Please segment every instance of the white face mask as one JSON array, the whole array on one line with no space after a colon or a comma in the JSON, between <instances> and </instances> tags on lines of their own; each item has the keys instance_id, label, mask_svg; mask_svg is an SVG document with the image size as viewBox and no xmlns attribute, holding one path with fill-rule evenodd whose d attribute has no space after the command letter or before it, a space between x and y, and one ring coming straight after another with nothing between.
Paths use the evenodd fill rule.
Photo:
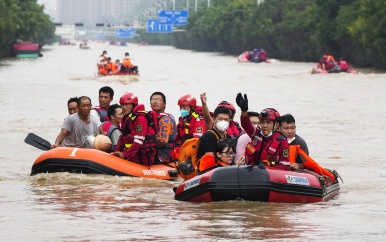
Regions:
<instances>
[{"instance_id":1,"label":"white face mask","mask_svg":"<svg viewBox=\"0 0 386 242\"><path fill-rule=\"evenodd\" d=\"M216 127L219 131L224 132L228 129L229 126L229 122L223 120L221 121L220 121L216 123Z\"/></svg>"},{"instance_id":2,"label":"white face mask","mask_svg":"<svg viewBox=\"0 0 386 242\"><path fill-rule=\"evenodd\" d=\"M129 59L129 56L124 57L127 59Z\"/></svg>"},{"instance_id":3,"label":"white face mask","mask_svg":"<svg viewBox=\"0 0 386 242\"><path fill-rule=\"evenodd\" d=\"M268 135L264 135L264 134L261 130L260 132L264 137L268 137L272 136L273 132L271 131Z\"/></svg>"}]
</instances>

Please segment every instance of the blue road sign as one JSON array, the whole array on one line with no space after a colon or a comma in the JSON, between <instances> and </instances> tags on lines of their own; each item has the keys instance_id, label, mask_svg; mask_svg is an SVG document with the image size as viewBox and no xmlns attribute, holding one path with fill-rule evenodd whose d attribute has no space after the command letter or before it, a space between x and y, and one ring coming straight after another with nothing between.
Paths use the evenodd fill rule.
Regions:
<instances>
[{"instance_id":1,"label":"blue road sign","mask_svg":"<svg viewBox=\"0 0 386 242\"><path fill-rule=\"evenodd\" d=\"M158 15L159 21L162 24L183 25L185 25L187 24L188 12L187 10L161 10Z\"/></svg>"},{"instance_id":2,"label":"blue road sign","mask_svg":"<svg viewBox=\"0 0 386 242\"><path fill-rule=\"evenodd\" d=\"M173 32L173 25L169 24L161 24L159 21L159 19L147 19L146 30L146 32L151 33L169 33Z\"/></svg>"},{"instance_id":3,"label":"blue road sign","mask_svg":"<svg viewBox=\"0 0 386 242\"><path fill-rule=\"evenodd\" d=\"M135 37L136 33L136 29L117 29L115 32L115 38L131 38Z\"/></svg>"}]
</instances>

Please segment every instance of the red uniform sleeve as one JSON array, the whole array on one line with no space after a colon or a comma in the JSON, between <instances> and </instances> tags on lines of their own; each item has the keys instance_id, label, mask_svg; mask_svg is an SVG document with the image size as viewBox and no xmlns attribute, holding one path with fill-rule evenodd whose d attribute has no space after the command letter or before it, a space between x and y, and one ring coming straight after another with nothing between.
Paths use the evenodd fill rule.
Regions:
<instances>
[{"instance_id":1,"label":"red uniform sleeve","mask_svg":"<svg viewBox=\"0 0 386 242\"><path fill-rule=\"evenodd\" d=\"M133 136L134 134L134 139L132 145L127 149L123 152L125 159L130 160L137 160L136 157L138 157L138 153L143 144L144 141L147 133L148 125L147 119L144 115L139 115L134 122L130 123L132 132Z\"/></svg>"},{"instance_id":2,"label":"red uniform sleeve","mask_svg":"<svg viewBox=\"0 0 386 242\"><path fill-rule=\"evenodd\" d=\"M256 131L259 131L259 129L255 129L250 120L250 118L248 114L245 116L240 116L241 125L245 132L251 137L255 134Z\"/></svg>"}]
</instances>

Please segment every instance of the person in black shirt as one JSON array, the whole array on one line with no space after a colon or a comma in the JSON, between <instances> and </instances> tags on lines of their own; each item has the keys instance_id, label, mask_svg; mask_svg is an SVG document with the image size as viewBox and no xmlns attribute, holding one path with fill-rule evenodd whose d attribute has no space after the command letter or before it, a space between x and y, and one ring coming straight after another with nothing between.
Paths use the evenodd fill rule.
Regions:
<instances>
[{"instance_id":1,"label":"person in black shirt","mask_svg":"<svg viewBox=\"0 0 386 242\"><path fill-rule=\"evenodd\" d=\"M197 154L198 161L202 156L206 154L210 154L214 156L215 147L218 142L224 140L231 139L226 132L230 124L231 116L229 109L223 106L218 106L214 111L214 127L206 132L201 136Z\"/></svg>"},{"instance_id":2,"label":"person in black shirt","mask_svg":"<svg viewBox=\"0 0 386 242\"><path fill-rule=\"evenodd\" d=\"M290 146L293 145L299 145L302 150L308 155L309 155L308 147L306 142L300 136L296 134L296 127L295 118L290 114L286 114L284 115L283 115L278 118L279 124L279 131L285 136L286 136L288 142ZM303 163L300 157L296 157L296 163L291 163L291 167L294 169L303 169L304 167Z\"/></svg>"}]
</instances>

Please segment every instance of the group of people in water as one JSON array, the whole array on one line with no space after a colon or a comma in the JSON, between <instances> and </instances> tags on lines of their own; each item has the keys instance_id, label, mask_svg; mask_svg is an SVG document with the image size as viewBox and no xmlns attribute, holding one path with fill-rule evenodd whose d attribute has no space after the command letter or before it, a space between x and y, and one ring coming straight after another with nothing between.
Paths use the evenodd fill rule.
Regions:
<instances>
[{"instance_id":1,"label":"group of people in water","mask_svg":"<svg viewBox=\"0 0 386 242\"><path fill-rule=\"evenodd\" d=\"M79 48L89 48L89 47L87 43L87 41L83 41L79 44Z\"/></svg>"},{"instance_id":2,"label":"group of people in water","mask_svg":"<svg viewBox=\"0 0 386 242\"><path fill-rule=\"evenodd\" d=\"M120 73L123 74L137 74L139 73L138 68L134 63L133 59L131 58L129 53L127 51L124 56L124 57L121 62L119 59L116 59L114 63L109 56L108 58L108 54L106 50L105 49L99 57L97 63L98 74L101 75L112 75Z\"/></svg>"},{"instance_id":3,"label":"group of people in water","mask_svg":"<svg viewBox=\"0 0 386 242\"><path fill-rule=\"evenodd\" d=\"M248 58L250 62L260 63L261 62L269 62L268 60L266 51L262 48L258 49L259 48L256 48L252 51L250 51L249 56L249 58Z\"/></svg>"},{"instance_id":4,"label":"group of people in water","mask_svg":"<svg viewBox=\"0 0 386 242\"><path fill-rule=\"evenodd\" d=\"M339 61L336 61L332 55L323 55L319 62L317 66L321 69L326 71L329 73L349 72L352 68L348 65L346 61L341 58Z\"/></svg>"},{"instance_id":5,"label":"group of people in water","mask_svg":"<svg viewBox=\"0 0 386 242\"><path fill-rule=\"evenodd\" d=\"M282 115L273 108L265 108L259 113L248 110L248 95L236 94L236 104L241 109L240 124L235 120L236 108L230 101L221 101L212 113L208 108L206 92L200 95L201 105L197 104L196 98L190 94L183 95L178 99L177 104L180 109L180 115L177 120L172 114L165 112L166 106L166 96L161 92L154 92L149 99L151 110L145 110L144 104L140 102L138 96L132 93L125 93L119 98L119 103L111 105L114 95L113 89L108 86L100 87L98 99L99 106L92 106L91 99L86 96L70 98L67 103L69 115L64 120L61 131L52 147L64 146L90 148L95 148L108 152L118 157L147 166L162 163L176 162L184 143L193 138L198 138L199 142L197 153L198 162L193 168L195 174L200 174L220 166L249 164L254 165L262 164L286 170L304 168L303 162L300 158L290 162L289 149L290 145L297 145L308 154L308 150L306 142L296 134L295 118L290 114Z\"/></svg>"}]
</instances>

